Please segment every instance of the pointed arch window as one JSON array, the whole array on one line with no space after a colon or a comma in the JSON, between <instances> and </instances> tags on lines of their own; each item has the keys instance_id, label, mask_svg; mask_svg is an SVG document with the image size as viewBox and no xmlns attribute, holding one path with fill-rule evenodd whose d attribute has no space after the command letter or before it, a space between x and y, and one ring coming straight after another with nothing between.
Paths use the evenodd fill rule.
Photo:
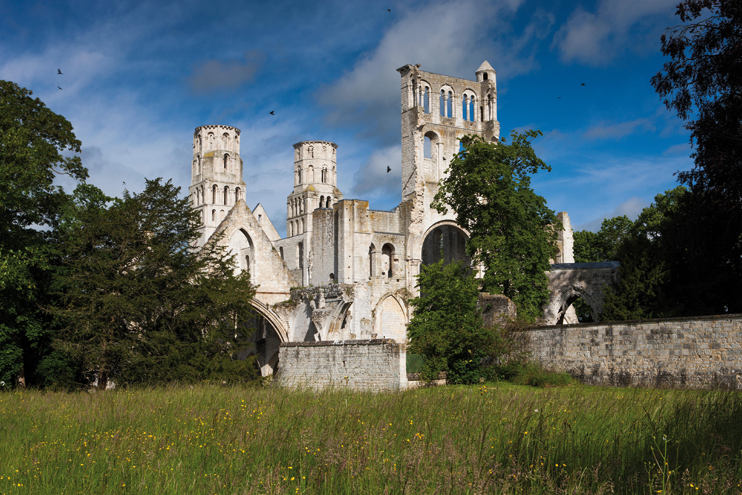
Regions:
<instances>
[{"instance_id":1,"label":"pointed arch window","mask_svg":"<svg viewBox=\"0 0 742 495\"><path fill-rule=\"evenodd\" d=\"M464 121L465 121L469 120L467 115L468 105L468 96L464 95L462 99L462 117Z\"/></svg>"},{"instance_id":2,"label":"pointed arch window","mask_svg":"<svg viewBox=\"0 0 742 495\"><path fill-rule=\"evenodd\" d=\"M453 94L450 90L448 93L447 106L447 117L451 118L453 114Z\"/></svg>"},{"instance_id":3,"label":"pointed arch window","mask_svg":"<svg viewBox=\"0 0 742 495\"><path fill-rule=\"evenodd\" d=\"M216 204L217 199L217 191L218 189L216 184L214 184L212 190L212 204Z\"/></svg>"},{"instance_id":4,"label":"pointed arch window","mask_svg":"<svg viewBox=\"0 0 742 495\"><path fill-rule=\"evenodd\" d=\"M473 122L475 119L476 114L475 113L475 98L472 94L470 97L469 108L469 120Z\"/></svg>"},{"instance_id":5,"label":"pointed arch window","mask_svg":"<svg viewBox=\"0 0 742 495\"><path fill-rule=\"evenodd\" d=\"M445 105L446 107L445 91L441 90L439 105L440 116L445 116Z\"/></svg>"}]
</instances>

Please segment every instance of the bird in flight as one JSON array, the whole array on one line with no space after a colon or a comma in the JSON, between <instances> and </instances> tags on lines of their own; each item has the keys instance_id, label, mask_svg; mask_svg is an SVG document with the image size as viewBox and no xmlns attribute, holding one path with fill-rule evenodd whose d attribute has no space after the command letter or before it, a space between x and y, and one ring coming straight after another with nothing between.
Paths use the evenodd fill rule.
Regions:
<instances>
[{"instance_id":1,"label":"bird in flight","mask_svg":"<svg viewBox=\"0 0 742 495\"><path fill-rule=\"evenodd\" d=\"M58 75L63 75L63 72L62 74L61 69L58 69Z\"/></svg>"},{"instance_id":2,"label":"bird in flight","mask_svg":"<svg viewBox=\"0 0 742 495\"><path fill-rule=\"evenodd\" d=\"M390 11L391 13L391 9L387 9L389 13Z\"/></svg>"},{"instance_id":3,"label":"bird in flight","mask_svg":"<svg viewBox=\"0 0 742 495\"><path fill-rule=\"evenodd\" d=\"M558 99L561 99L563 97L558 97Z\"/></svg>"},{"instance_id":4,"label":"bird in flight","mask_svg":"<svg viewBox=\"0 0 742 495\"><path fill-rule=\"evenodd\" d=\"M274 111L272 111L271 110L270 115L275 115Z\"/></svg>"},{"instance_id":5,"label":"bird in flight","mask_svg":"<svg viewBox=\"0 0 742 495\"><path fill-rule=\"evenodd\" d=\"M581 83L581 86L585 86L585 83Z\"/></svg>"},{"instance_id":6,"label":"bird in flight","mask_svg":"<svg viewBox=\"0 0 742 495\"><path fill-rule=\"evenodd\" d=\"M391 169L388 165L387 167L387 172L388 174L391 170Z\"/></svg>"},{"instance_id":7,"label":"bird in flight","mask_svg":"<svg viewBox=\"0 0 742 495\"><path fill-rule=\"evenodd\" d=\"M59 90L62 90L62 88L58 86L57 86Z\"/></svg>"}]
</instances>

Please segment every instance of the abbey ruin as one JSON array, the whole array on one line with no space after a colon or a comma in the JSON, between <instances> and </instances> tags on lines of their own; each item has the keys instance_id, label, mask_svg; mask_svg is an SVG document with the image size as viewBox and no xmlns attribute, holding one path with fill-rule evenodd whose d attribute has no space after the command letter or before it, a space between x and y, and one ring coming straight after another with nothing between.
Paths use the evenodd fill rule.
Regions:
<instances>
[{"instance_id":1,"label":"abbey ruin","mask_svg":"<svg viewBox=\"0 0 742 495\"><path fill-rule=\"evenodd\" d=\"M469 235L456 224L453 212L442 215L429 207L450 161L460 149L460 139L473 133L492 143L498 141L501 127L497 119L496 71L486 61L476 70L474 81L422 71L419 66L407 65L398 69L401 79L402 202L391 211L370 210L368 200L346 199L336 185L340 166L337 143L322 141L305 141L294 144L294 182L286 204L286 237L282 239L260 203L252 211L246 203L239 129L222 125L205 125L194 130L191 197L204 222L198 246L203 246L216 231L237 259L238 270L249 270L252 281L259 286L253 304L259 316L253 339L263 375L268 375L278 368L280 343L370 341L404 344L411 311L407 300L416 294L416 278L422 265L444 260L469 260L464 249ZM593 266L573 264L572 231L566 211L557 215L563 225L551 278L552 301L544 312L547 324L577 322L569 306L580 296L599 314L601 287L615 276L615 265ZM305 345L288 348L307 349L316 345Z\"/></svg>"}]
</instances>

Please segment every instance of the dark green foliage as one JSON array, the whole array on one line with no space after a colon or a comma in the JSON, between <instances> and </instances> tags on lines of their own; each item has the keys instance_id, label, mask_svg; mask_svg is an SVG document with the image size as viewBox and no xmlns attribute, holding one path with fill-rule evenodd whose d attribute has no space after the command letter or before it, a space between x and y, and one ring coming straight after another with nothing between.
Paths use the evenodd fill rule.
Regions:
<instances>
[{"instance_id":1,"label":"dark green foliage","mask_svg":"<svg viewBox=\"0 0 742 495\"><path fill-rule=\"evenodd\" d=\"M548 280L545 274L550 268L549 260L554 256L558 229L562 228L542 197L535 194L531 188L529 174L534 174L540 169L551 169L537 157L530 142L542 133L536 130L521 134L515 132L511 134L512 143L508 144L504 138L499 144L485 142L477 136L468 136L462 140L466 148L452 160L446 179L442 180L432 206L444 214L449 206L455 211L457 223L471 234L466 248L474 263L483 266L485 270L482 290L507 296L516 304L519 316L533 319L540 315L542 305L548 301Z\"/></svg>"},{"instance_id":2,"label":"dark green foliage","mask_svg":"<svg viewBox=\"0 0 742 495\"><path fill-rule=\"evenodd\" d=\"M20 378L30 384L38 377L42 381L49 377L38 376L37 364L49 351L48 344L51 337L51 321L39 308L51 301L47 289L54 256L53 238L61 210L68 197L59 186L52 185L56 175L63 174L82 181L88 176L77 155L68 156L65 152L80 153L80 142L76 139L69 121L49 110L39 99L34 99L31 92L9 81L0 81L0 380L10 387Z\"/></svg>"},{"instance_id":3,"label":"dark green foliage","mask_svg":"<svg viewBox=\"0 0 742 495\"><path fill-rule=\"evenodd\" d=\"M622 241L629 235L634 223L624 215L608 219L604 219L601 225L601 229L597 233L585 230L574 232L574 258L576 263L586 263L593 262L614 261L618 260L618 249Z\"/></svg>"},{"instance_id":4,"label":"dark green foliage","mask_svg":"<svg viewBox=\"0 0 742 495\"><path fill-rule=\"evenodd\" d=\"M686 128L691 131L691 143L694 148L695 168L679 174L680 180L691 187L692 192L714 193L721 202L717 206L718 211L726 213L742 208L742 171L740 165L742 149L742 7L738 0L684 0L677 7L677 14L683 24L670 28L662 36L662 54L670 58L650 81L668 109L675 110L680 118L687 121Z\"/></svg>"},{"instance_id":5,"label":"dark green foliage","mask_svg":"<svg viewBox=\"0 0 742 495\"><path fill-rule=\"evenodd\" d=\"M498 354L503 347L497 330L484 328L481 315L477 308L478 282L465 266L458 261L445 265L442 260L434 264L422 267L417 286L421 292L421 296L410 301L414 308L413 317L407 330L410 341L409 352L423 356L420 372L424 380L436 380L440 372L446 372L448 383L475 383L486 376L482 363L485 359Z\"/></svg>"},{"instance_id":6,"label":"dark green foliage","mask_svg":"<svg viewBox=\"0 0 742 495\"><path fill-rule=\"evenodd\" d=\"M227 256L226 249L211 242L198 252L190 248L198 238L198 214L190 208L188 198L178 198L180 189L157 180L147 182L144 192L132 195L125 191L124 198L106 206L106 198L87 191L77 191L74 212L66 217L61 229L66 255L54 281L63 305L50 308L63 325L58 338L59 346L81 362L84 370L90 377L97 375L99 387L105 387L108 379L115 379L119 384L179 380L191 381L231 372L241 367L229 364L240 349L237 333L252 312L249 303L254 291L245 272L235 277L232 257Z\"/></svg>"},{"instance_id":7,"label":"dark green foliage","mask_svg":"<svg viewBox=\"0 0 742 495\"><path fill-rule=\"evenodd\" d=\"M618 256L621 260L619 271L620 281L615 288L604 287L604 301L600 318L604 321L633 320L660 317L672 314L669 310L665 294L665 286L667 279L667 267L661 252L656 244L646 237L641 235L629 238L622 243L618 252Z\"/></svg>"}]
</instances>

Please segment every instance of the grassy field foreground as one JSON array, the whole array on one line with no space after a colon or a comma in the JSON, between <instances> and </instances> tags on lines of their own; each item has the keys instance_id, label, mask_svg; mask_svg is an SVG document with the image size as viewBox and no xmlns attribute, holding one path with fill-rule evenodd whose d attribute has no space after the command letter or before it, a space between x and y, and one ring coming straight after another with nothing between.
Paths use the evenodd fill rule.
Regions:
<instances>
[{"instance_id":1,"label":"grassy field foreground","mask_svg":"<svg viewBox=\"0 0 742 495\"><path fill-rule=\"evenodd\" d=\"M267 388L203 386L73 394L30 392L0 393L0 493L49 494L154 493L163 494L431 493L742 493L742 394L736 393L578 387L539 389L502 384L489 384L479 387L450 386L397 393L371 394L340 391L316 393Z\"/></svg>"}]
</instances>

